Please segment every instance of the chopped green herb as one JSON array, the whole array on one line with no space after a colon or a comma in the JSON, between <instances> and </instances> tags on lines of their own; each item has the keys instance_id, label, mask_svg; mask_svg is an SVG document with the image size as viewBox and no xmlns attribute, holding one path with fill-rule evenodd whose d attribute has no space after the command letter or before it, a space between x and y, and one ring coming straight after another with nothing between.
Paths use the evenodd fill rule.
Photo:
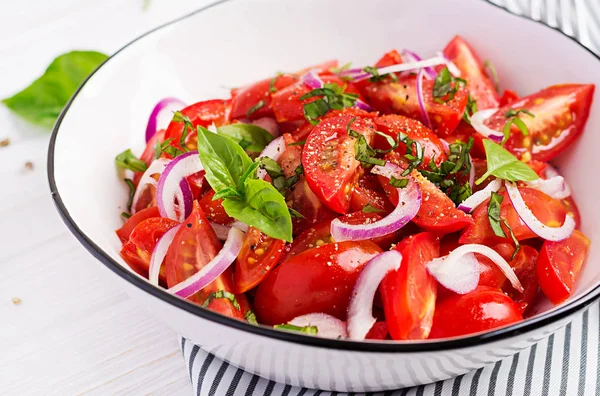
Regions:
<instances>
[{"instance_id":1,"label":"chopped green herb","mask_svg":"<svg viewBox=\"0 0 600 396\"><path fill-rule=\"evenodd\" d=\"M511 109L504 115L509 119L503 128L503 134L504 136L501 145L503 146L508 139L509 139L512 125L515 125L521 132L524 136L528 136L529 133L526 124L517 116L522 113L529 115L531 118L536 116L528 110L523 108L524 109Z\"/></svg>"},{"instance_id":2,"label":"chopped green herb","mask_svg":"<svg viewBox=\"0 0 600 396\"><path fill-rule=\"evenodd\" d=\"M330 110L342 110L343 108L352 107L356 102L358 95L344 92L345 88L331 82L330 84L324 84L324 87L315 89L305 94L299 98L302 101L316 97L320 97L316 100L303 105L304 115L307 120L313 125L318 124L318 118L324 115Z\"/></svg>"},{"instance_id":3,"label":"chopped green herb","mask_svg":"<svg viewBox=\"0 0 600 396\"><path fill-rule=\"evenodd\" d=\"M472 98L470 92L468 95L467 105L463 114L463 120L470 125L471 125L471 116L477 112L478 110L477 105L477 101Z\"/></svg>"},{"instance_id":4,"label":"chopped green herb","mask_svg":"<svg viewBox=\"0 0 600 396\"><path fill-rule=\"evenodd\" d=\"M305 218L301 213L292 208L288 208L289 211L291 216L294 218L302 219Z\"/></svg>"},{"instance_id":5,"label":"chopped green herb","mask_svg":"<svg viewBox=\"0 0 600 396\"><path fill-rule=\"evenodd\" d=\"M306 139L304 139L302 140L288 144L286 145L289 146L302 146L306 143Z\"/></svg>"},{"instance_id":6,"label":"chopped green herb","mask_svg":"<svg viewBox=\"0 0 600 396\"><path fill-rule=\"evenodd\" d=\"M308 334L312 334L314 335L318 334L318 328L315 326L306 326L302 327L289 324L283 324L281 325L277 325L273 326L275 329L286 330L301 332Z\"/></svg>"},{"instance_id":7,"label":"chopped green herb","mask_svg":"<svg viewBox=\"0 0 600 396\"><path fill-rule=\"evenodd\" d=\"M244 318L247 322L251 324L258 325L258 323L255 315L251 309L247 310L244 316Z\"/></svg>"},{"instance_id":8,"label":"chopped green herb","mask_svg":"<svg viewBox=\"0 0 600 396\"><path fill-rule=\"evenodd\" d=\"M361 162L365 166L378 165L382 166L385 165L385 161L381 159L375 157L377 153L368 143L363 135L351 129L351 124L355 121L357 117L353 117L346 126L346 130L349 136L355 138L354 148L355 154L355 159Z\"/></svg>"},{"instance_id":9,"label":"chopped green herb","mask_svg":"<svg viewBox=\"0 0 600 396\"><path fill-rule=\"evenodd\" d=\"M495 67L490 60L485 60L483 64L483 67L485 71L489 70L489 74L492 79L494 83L494 87L497 92L499 92L499 80L497 72Z\"/></svg>"},{"instance_id":10,"label":"chopped green herb","mask_svg":"<svg viewBox=\"0 0 600 396\"><path fill-rule=\"evenodd\" d=\"M304 116L307 121L313 125L317 125L319 122L318 118L326 114L331 109L325 100L321 98L317 99L317 100L307 103L303 105L303 110Z\"/></svg>"},{"instance_id":11,"label":"chopped green herb","mask_svg":"<svg viewBox=\"0 0 600 396\"><path fill-rule=\"evenodd\" d=\"M247 111L246 116L250 117L249 116L260 109L265 106L265 102L264 100L260 100L257 104L253 106Z\"/></svg>"},{"instance_id":12,"label":"chopped green herb","mask_svg":"<svg viewBox=\"0 0 600 396\"><path fill-rule=\"evenodd\" d=\"M235 309L240 310L240 307L238 302L234 294L231 293L223 290L219 290L219 291L211 293L207 298L202 305L203 308L206 308L214 299L218 299L223 298L227 299L231 302Z\"/></svg>"},{"instance_id":13,"label":"chopped green herb","mask_svg":"<svg viewBox=\"0 0 600 396\"><path fill-rule=\"evenodd\" d=\"M397 188L402 188L406 187L408 183L408 179L399 179L393 176L392 176L389 181L389 184L394 187Z\"/></svg>"},{"instance_id":14,"label":"chopped green herb","mask_svg":"<svg viewBox=\"0 0 600 396\"><path fill-rule=\"evenodd\" d=\"M127 204L127 208L130 213L131 211L132 204L133 202L133 198L135 194L136 188L132 180L128 178L124 179L124 180L127 185L129 189L129 196Z\"/></svg>"},{"instance_id":15,"label":"chopped green herb","mask_svg":"<svg viewBox=\"0 0 600 396\"><path fill-rule=\"evenodd\" d=\"M492 192L488 206L488 219L494 234L500 237L507 237L502 227L501 223L500 212L501 204L503 200L503 196L495 192Z\"/></svg>"},{"instance_id":16,"label":"chopped green herb","mask_svg":"<svg viewBox=\"0 0 600 396\"><path fill-rule=\"evenodd\" d=\"M189 133L194 131L194 127L193 124L188 116L183 115L180 111L174 112L173 121L176 122L184 122L184 127L179 141L179 145L185 152L189 151L187 148L186 140Z\"/></svg>"},{"instance_id":17,"label":"chopped green herb","mask_svg":"<svg viewBox=\"0 0 600 396\"><path fill-rule=\"evenodd\" d=\"M521 246L517 238L516 238L512 229L506 220L507 219L502 218L502 221L505 226L509 231L510 236L512 240L515 245L515 249L512 254L511 256L511 260L513 260L521 248Z\"/></svg>"},{"instance_id":18,"label":"chopped green herb","mask_svg":"<svg viewBox=\"0 0 600 396\"><path fill-rule=\"evenodd\" d=\"M433 92L433 97L435 102L440 103L444 103L449 101L453 99L460 86L466 85L466 81L464 79L453 77L447 67L444 67L438 74L438 75L434 81Z\"/></svg>"},{"instance_id":19,"label":"chopped green herb","mask_svg":"<svg viewBox=\"0 0 600 396\"><path fill-rule=\"evenodd\" d=\"M132 216L131 214L126 212L122 212L121 215L123 217L127 219L131 217Z\"/></svg>"},{"instance_id":20,"label":"chopped green herb","mask_svg":"<svg viewBox=\"0 0 600 396\"><path fill-rule=\"evenodd\" d=\"M530 181L537 180L539 177L528 165L520 161L506 149L488 139L484 139L483 143L486 152L487 164L487 172L479 178L474 184L480 184L488 177L492 175L498 178L514 182L517 181Z\"/></svg>"},{"instance_id":21,"label":"chopped green herb","mask_svg":"<svg viewBox=\"0 0 600 396\"><path fill-rule=\"evenodd\" d=\"M162 142L157 141L154 152L154 159L160 158L163 152L174 158L184 153L185 152L176 148L170 144L173 139L169 138Z\"/></svg>"},{"instance_id":22,"label":"chopped green herb","mask_svg":"<svg viewBox=\"0 0 600 396\"><path fill-rule=\"evenodd\" d=\"M130 149L129 149L118 155L115 159L116 164L120 167L126 169L136 172L143 172L147 170L148 166L144 161L142 161L135 156Z\"/></svg>"},{"instance_id":23,"label":"chopped green herb","mask_svg":"<svg viewBox=\"0 0 600 396\"><path fill-rule=\"evenodd\" d=\"M365 205L362 210L363 213L374 213L383 212L383 210L373 206L368 203L368 204Z\"/></svg>"},{"instance_id":24,"label":"chopped green herb","mask_svg":"<svg viewBox=\"0 0 600 396\"><path fill-rule=\"evenodd\" d=\"M275 85L278 79L278 78L283 74L279 73L271 79L269 85L269 92L272 93L276 93L277 91L277 87L276 89Z\"/></svg>"},{"instance_id":25,"label":"chopped green herb","mask_svg":"<svg viewBox=\"0 0 600 396\"><path fill-rule=\"evenodd\" d=\"M352 62L349 62L339 67L331 67L329 70L330 72L334 74L338 74L350 68L352 64Z\"/></svg>"}]
</instances>

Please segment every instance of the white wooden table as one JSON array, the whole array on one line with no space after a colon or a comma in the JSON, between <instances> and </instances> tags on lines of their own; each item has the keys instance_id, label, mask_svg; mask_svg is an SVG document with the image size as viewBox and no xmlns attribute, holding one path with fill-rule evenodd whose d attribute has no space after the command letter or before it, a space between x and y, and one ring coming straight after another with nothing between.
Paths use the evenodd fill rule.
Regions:
<instances>
[{"instance_id":1,"label":"white wooden table","mask_svg":"<svg viewBox=\"0 0 600 396\"><path fill-rule=\"evenodd\" d=\"M46 155L50 132L36 128L20 120L0 104L0 140L9 137L11 144L0 148L0 394L19 395L61 394L144 394L187 395L192 391L175 333L140 309L114 283L114 276L81 247L63 224L53 206L46 177ZM110 54L145 31L202 6L207 0L151 0L146 11L142 0L24 0L0 1L0 99L9 96L37 78L56 55L74 49L92 49ZM27 161L32 161L33 170L24 168ZM82 138L82 150L86 149Z\"/></svg>"}]
</instances>

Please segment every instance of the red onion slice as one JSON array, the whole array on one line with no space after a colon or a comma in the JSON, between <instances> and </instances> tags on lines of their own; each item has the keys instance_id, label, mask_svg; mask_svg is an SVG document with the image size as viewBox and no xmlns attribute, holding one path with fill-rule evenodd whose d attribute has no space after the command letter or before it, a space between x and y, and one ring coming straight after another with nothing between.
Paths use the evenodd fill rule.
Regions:
<instances>
[{"instance_id":1,"label":"red onion slice","mask_svg":"<svg viewBox=\"0 0 600 396\"><path fill-rule=\"evenodd\" d=\"M183 298L187 298L196 293L209 284L222 274L235 260L241 249L244 237L244 233L239 229L232 227L229 232L228 237L221 251L205 266L199 271L187 279L167 290L168 291Z\"/></svg>"},{"instance_id":2,"label":"red onion slice","mask_svg":"<svg viewBox=\"0 0 600 396\"><path fill-rule=\"evenodd\" d=\"M353 225L344 223L338 219L334 219L331 224L331 234L334 241L339 242L351 240L365 240L374 238L392 233L403 227L412 220L417 213L421 205L421 191L416 182L409 176L409 181L407 186L403 188L398 188L398 204L392 212L381 220L367 224L357 224ZM389 178L393 176L399 177L402 171L397 165L387 162L385 166L376 166L372 168L372 173L381 175Z\"/></svg>"},{"instance_id":3,"label":"red onion slice","mask_svg":"<svg viewBox=\"0 0 600 396\"><path fill-rule=\"evenodd\" d=\"M431 67L446 63L445 59L441 57L435 57L423 60L399 64L383 67L378 69L379 74L382 75L399 72L415 70L427 67ZM346 77L356 82L370 78L373 74L364 72L362 69L348 69L338 74L342 77Z\"/></svg>"},{"instance_id":4,"label":"red onion slice","mask_svg":"<svg viewBox=\"0 0 600 396\"><path fill-rule=\"evenodd\" d=\"M309 70L308 72L304 74L301 78L301 80L304 84L313 89L323 88L324 84L324 83L319 77L317 73L313 70Z\"/></svg>"},{"instance_id":5,"label":"red onion slice","mask_svg":"<svg viewBox=\"0 0 600 396\"><path fill-rule=\"evenodd\" d=\"M391 250L382 253L371 259L362 270L355 284L351 297L348 310L348 334L350 339L357 340L364 340L369 331L376 321L372 314L372 309L375 293L381 282L388 273L399 269L402 261L402 254L395 250Z\"/></svg>"},{"instance_id":6,"label":"red onion slice","mask_svg":"<svg viewBox=\"0 0 600 396\"><path fill-rule=\"evenodd\" d=\"M576 224L574 219L570 215L566 215L563 225L559 227L549 227L541 222L526 205L517 187L513 184L509 182L505 182L505 186L509 197L517 213L521 219L527 226L530 230L543 239L557 242L568 238L574 231Z\"/></svg>"},{"instance_id":7,"label":"red onion slice","mask_svg":"<svg viewBox=\"0 0 600 396\"><path fill-rule=\"evenodd\" d=\"M270 158L275 161L279 161L278 160L286 148L285 141L282 135L270 142L260 154L258 158L266 157ZM264 169L258 167L257 174L257 178L264 179L268 173Z\"/></svg>"},{"instance_id":8,"label":"red onion slice","mask_svg":"<svg viewBox=\"0 0 600 396\"><path fill-rule=\"evenodd\" d=\"M423 81L424 69L420 69L417 75L417 81L416 92L420 111L421 115L421 121L427 128L432 129L431 123L426 109L425 104L423 93Z\"/></svg>"},{"instance_id":9,"label":"red onion slice","mask_svg":"<svg viewBox=\"0 0 600 396\"><path fill-rule=\"evenodd\" d=\"M190 151L175 158L166 166L158 182L156 196L157 204L160 213L162 217L170 218L182 222L188 217L192 209L193 197L188 183L185 178L204 169L203 168L197 151ZM179 206L179 214L178 216L175 207L175 200L176 198Z\"/></svg>"},{"instance_id":10,"label":"red onion slice","mask_svg":"<svg viewBox=\"0 0 600 396\"><path fill-rule=\"evenodd\" d=\"M360 99L356 99L355 103L352 107L356 108L369 112L373 111L373 108L368 104Z\"/></svg>"},{"instance_id":11,"label":"red onion slice","mask_svg":"<svg viewBox=\"0 0 600 396\"><path fill-rule=\"evenodd\" d=\"M511 266L508 263L502 256L488 246L477 244L466 244L454 249L450 254L459 257L469 253L477 253L488 257L497 266L510 282L515 289L521 292L524 290L519 280Z\"/></svg>"},{"instance_id":12,"label":"red onion slice","mask_svg":"<svg viewBox=\"0 0 600 396\"><path fill-rule=\"evenodd\" d=\"M162 174L166 166L171 160L165 159L160 158L153 161L148 168L143 174L139 182L133 197L132 201L131 210L131 214L135 214L136 210L137 204L144 190L144 186L149 185L157 186L157 181L151 175L158 174Z\"/></svg>"},{"instance_id":13,"label":"red onion slice","mask_svg":"<svg viewBox=\"0 0 600 396\"><path fill-rule=\"evenodd\" d=\"M251 124L255 125L264 129L271 135L275 138L281 135L280 134L279 126L275 119L274 119L270 117L264 117L259 119L258 119L251 122Z\"/></svg>"},{"instance_id":14,"label":"red onion slice","mask_svg":"<svg viewBox=\"0 0 600 396\"><path fill-rule=\"evenodd\" d=\"M323 313L312 313L300 316L293 319L288 323L292 325L300 327L313 326L317 327L317 332L316 336L325 338L338 339L348 338L346 326L344 322L330 315Z\"/></svg>"},{"instance_id":15,"label":"red onion slice","mask_svg":"<svg viewBox=\"0 0 600 396\"><path fill-rule=\"evenodd\" d=\"M180 226L175 226L166 232L157 242L152 254L149 266L149 282L155 285L159 285L159 279L161 266L164 259L167 253L168 249L172 242Z\"/></svg>"},{"instance_id":16,"label":"red onion slice","mask_svg":"<svg viewBox=\"0 0 600 396\"><path fill-rule=\"evenodd\" d=\"M570 196L571 192L569 185L565 181L563 177L559 175L546 179L538 179L533 181L525 182L527 186L538 190L542 192L555 199L561 200Z\"/></svg>"},{"instance_id":17,"label":"red onion slice","mask_svg":"<svg viewBox=\"0 0 600 396\"><path fill-rule=\"evenodd\" d=\"M456 249L447 256L437 258L426 264L427 271L443 286L459 294L465 294L474 290L479 285L480 274L479 263L474 254L469 252L463 253Z\"/></svg>"},{"instance_id":18,"label":"red onion slice","mask_svg":"<svg viewBox=\"0 0 600 396\"><path fill-rule=\"evenodd\" d=\"M500 189L502 185L502 181L499 179L494 179L483 189L473 194L461 203L457 208L467 213L470 213L477 207L490 197L492 192L496 192Z\"/></svg>"},{"instance_id":19,"label":"red onion slice","mask_svg":"<svg viewBox=\"0 0 600 396\"><path fill-rule=\"evenodd\" d=\"M407 60L408 62L412 62L421 61L422 59L421 57L414 52L410 50L404 49L401 54L403 59L403 60ZM424 67L423 69L425 72L425 76L429 79L434 79L436 78L436 74L433 68L431 67Z\"/></svg>"},{"instance_id":20,"label":"red onion slice","mask_svg":"<svg viewBox=\"0 0 600 396\"><path fill-rule=\"evenodd\" d=\"M210 224L218 238L218 239L223 241L227 239L230 229L234 227L246 233L248 229L248 225L239 221L235 221L232 225L222 225L214 222L210 222Z\"/></svg>"},{"instance_id":21,"label":"red onion slice","mask_svg":"<svg viewBox=\"0 0 600 396\"><path fill-rule=\"evenodd\" d=\"M186 106L184 102L177 98L169 97L158 102L153 109L147 123L146 132L146 144L153 137L160 128L166 128L173 117L173 112L179 110L180 110Z\"/></svg>"},{"instance_id":22,"label":"red onion slice","mask_svg":"<svg viewBox=\"0 0 600 396\"><path fill-rule=\"evenodd\" d=\"M478 111L471 116L471 123L473 127L477 132L483 136L492 140L497 143L499 143L503 140L504 136L502 132L494 130L485 125L485 121L498 111L498 109L494 108L492 109L487 109Z\"/></svg>"},{"instance_id":23,"label":"red onion slice","mask_svg":"<svg viewBox=\"0 0 600 396\"><path fill-rule=\"evenodd\" d=\"M438 52L437 55L445 60L445 63L449 71L453 76L457 77L461 77L461 72L455 64L447 57L442 53L444 52Z\"/></svg>"}]
</instances>

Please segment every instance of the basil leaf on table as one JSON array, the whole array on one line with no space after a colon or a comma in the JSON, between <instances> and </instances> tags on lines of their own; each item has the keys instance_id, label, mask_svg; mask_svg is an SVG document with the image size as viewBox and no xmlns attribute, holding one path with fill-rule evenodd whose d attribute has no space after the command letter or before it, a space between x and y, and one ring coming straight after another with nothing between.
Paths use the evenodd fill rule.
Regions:
<instances>
[{"instance_id":1,"label":"basil leaf on table","mask_svg":"<svg viewBox=\"0 0 600 396\"><path fill-rule=\"evenodd\" d=\"M483 140L486 153L487 163L487 172L477 180L475 184L480 184L488 177L492 175L498 178L513 182L518 181L530 181L537 180L539 177L528 165L518 159L504 148L488 139Z\"/></svg>"},{"instance_id":2,"label":"basil leaf on table","mask_svg":"<svg viewBox=\"0 0 600 396\"><path fill-rule=\"evenodd\" d=\"M204 128L198 125L198 150L201 161L205 171L205 177L215 192L231 187L238 189L241 187L239 184L242 177L247 168L251 166L253 162L240 146L235 141L228 137L215 134Z\"/></svg>"},{"instance_id":3,"label":"basil leaf on table","mask_svg":"<svg viewBox=\"0 0 600 396\"><path fill-rule=\"evenodd\" d=\"M79 86L108 56L94 51L72 51L59 56L52 61L42 76L37 79L27 87L11 97L1 100L8 108L31 123L50 128L53 126L63 108Z\"/></svg>"},{"instance_id":4,"label":"basil leaf on table","mask_svg":"<svg viewBox=\"0 0 600 396\"><path fill-rule=\"evenodd\" d=\"M232 139L238 143L245 141L251 143L244 149L250 152L259 153L273 140L273 136L266 130L256 125L249 124L235 123L217 128L217 133L220 135L226 136Z\"/></svg>"},{"instance_id":5,"label":"basil leaf on table","mask_svg":"<svg viewBox=\"0 0 600 396\"><path fill-rule=\"evenodd\" d=\"M292 228L291 217L283 196L270 184L264 180L254 179L247 179L245 183L245 200L224 199L223 206L228 215L237 219L249 225L259 229L268 236L290 242L292 241Z\"/></svg>"}]
</instances>

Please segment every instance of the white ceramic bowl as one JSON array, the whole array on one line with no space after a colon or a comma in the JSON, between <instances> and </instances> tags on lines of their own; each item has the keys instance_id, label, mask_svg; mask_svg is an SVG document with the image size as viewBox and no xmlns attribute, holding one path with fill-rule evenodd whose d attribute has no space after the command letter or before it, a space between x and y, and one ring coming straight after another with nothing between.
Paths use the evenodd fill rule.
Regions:
<instances>
[{"instance_id":1,"label":"white ceramic bowl","mask_svg":"<svg viewBox=\"0 0 600 396\"><path fill-rule=\"evenodd\" d=\"M232 364L262 376L290 384L335 391L366 391L395 389L449 378L509 356L556 331L592 302L600 293L600 213L597 209L598 185L594 178L600 159L597 151L600 146L600 97L596 96L584 136L558 162L571 185L583 216L583 231L594 241L575 294L559 307L540 306L538 315L518 324L479 335L437 341L411 342L354 342L323 339L258 327L224 317L168 294L132 272L119 255L121 244L113 231L122 225L120 215L127 200L127 191L114 166L114 156L129 146L139 153L144 147L144 128L150 110L157 101L166 96L180 97L189 103L205 99L228 96L228 87L240 86L282 70L294 70L332 58L368 65L390 48L410 48L426 56L440 50L456 33L463 35L484 58L492 58L505 86L518 89L519 93L531 93L551 84L567 82L595 83L600 86L600 60L570 38L546 26L516 16L481 0L382 0L360 1L338 0L232 0L220 2L147 33L113 55L80 87L56 123L49 151L49 181L58 210L71 231L92 254L123 280L123 285L138 302L185 337Z\"/></svg>"}]
</instances>

